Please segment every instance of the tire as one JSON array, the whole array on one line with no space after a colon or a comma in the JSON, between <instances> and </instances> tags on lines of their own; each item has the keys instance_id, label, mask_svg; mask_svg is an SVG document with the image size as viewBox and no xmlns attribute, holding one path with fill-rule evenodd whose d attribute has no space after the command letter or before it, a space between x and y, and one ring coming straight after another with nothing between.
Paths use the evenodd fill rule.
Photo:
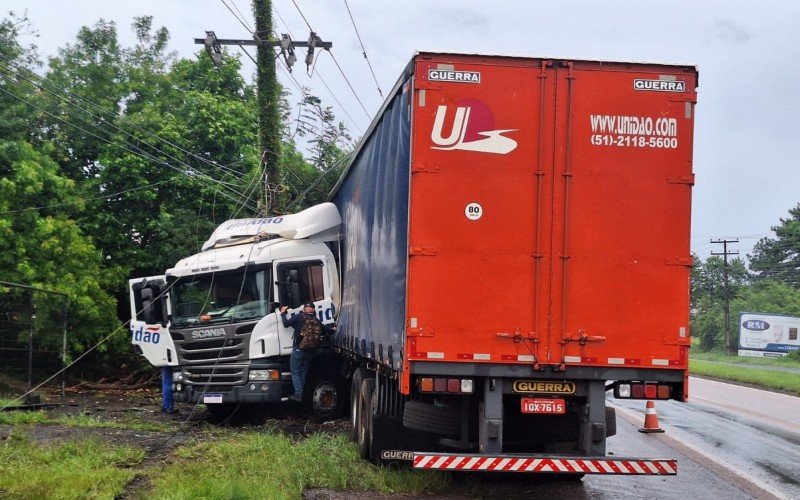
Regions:
<instances>
[{"instance_id":1,"label":"tire","mask_svg":"<svg viewBox=\"0 0 800 500\"><path fill-rule=\"evenodd\" d=\"M461 422L460 411L458 408L448 407L441 407L428 403L417 401L406 401L403 414L403 425L408 428L442 436L449 437L458 437L460 433Z\"/></svg>"},{"instance_id":2,"label":"tire","mask_svg":"<svg viewBox=\"0 0 800 500\"><path fill-rule=\"evenodd\" d=\"M357 442L360 456L364 459L370 460L371 428L371 418L373 398L375 387L375 381L371 377L363 380L359 393L359 407L358 431Z\"/></svg>"},{"instance_id":3,"label":"tire","mask_svg":"<svg viewBox=\"0 0 800 500\"><path fill-rule=\"evenodd\" d=\"M341 416L346 409L345 381L338 375L327 370L319 370L310 373L303 392L303 403L306 411L319 421L327 421Z\"/></svg>"},{"instance_id":4,"label":"tire","mask_svg":"<svg viewBox=\"0 0 800 500\"><path fill-rule=\"evenodd\" d=\"M364 372L361 368L357 368L354 372L352 377L350 393L350 405L349 409L350 415L350 437L353 442L357 442L358 438L358 434L360 413L360 390L364 377Z\"/></svg>"},{"instance_id":5,"label":"tire","mask_svg":"<svg viewBox=\"0 0 800 500\"><path fill-rule=\"evenodd\" d=\"M610 437L616 435L617 431L616 420L615 409L610 407L605 407L606 415L606 437Z\"/></svg>"}]
</instances>

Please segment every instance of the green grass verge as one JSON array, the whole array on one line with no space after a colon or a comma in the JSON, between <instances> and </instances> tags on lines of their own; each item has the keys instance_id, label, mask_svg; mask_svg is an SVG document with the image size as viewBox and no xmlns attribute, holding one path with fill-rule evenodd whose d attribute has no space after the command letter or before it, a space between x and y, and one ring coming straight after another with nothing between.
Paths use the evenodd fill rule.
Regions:
<instances>
[{"instance_id":1,"label":"green grass verge","mask_svg":"<svg viewBox=\"0 0 800 500\"><path fill-rule=\"evenodd\" d=\"M86 440L48 445L36 444L23 437L13 433L0 447L0 496L10 498L113 498L122 493L126 484L137 474L129 468L141 462L145 455L143 450L127 446L114 446L99 440Z\"/></svg>"},{"instance_id":2,"label":"green grass verge","mask_svg":"<svg viewBox=\"0 0 800 500\"><path fill-rule=\"evenodd\" d=\"M400 493L417 494L441 492L449 486L451 480L447 474L377 467L359 458L355 445L342 436L322 434L299 440L269 431L231 435L179 449L176 453L176 459L169 466L152 472L152 490L146 493L147 497L178 499L209 498L300 498L305 488L327 488L340 491L373 491L381 493Z\"/></svg>"},{"instance_id":3,"label":"green grass verge","mask_svg":"<svg viewBox=\"0 0 800 500\"><path fill-rule=\"evenodd\" d=\"M13 411L9 412L0 412L0 424L7 425L29 425L33 424L54 425L62 425L74 427L120 429L143 431L166 432L174 430L178 424L173 425L155 422L145 422L133 420L108 420L98 417L81 413L76 415L65 415L53 418L49 417L45 411Z\"/></svg>"},{"instance_id":4,"label":"green grass verge","mask_svg":"<svg viewBox=\"0 0 800 500\"><path fill-rule=\"evenodd\" d=\"M784 367L791 367L800 368L800 361L787 356L776 358L742 357L734 355L728 356L723 353L715 352L701 352L692 350L690 354L690 359L695 360L713 361L718 362L743 364L764 365Z\"/></svg>"},{"instance_id":5,"label":"green grass verge","mask_svg":"<svg viewBox=\"0 0 800 500\"><path fill-rule=\"evenodd\" d=\"M697 375L716 378L749 384L769 389L775 389L800 395L800 376L795 373L753 368L743 368L714 362L695 359L690 359L690 373Z\"/></svg>"}]
</instances>

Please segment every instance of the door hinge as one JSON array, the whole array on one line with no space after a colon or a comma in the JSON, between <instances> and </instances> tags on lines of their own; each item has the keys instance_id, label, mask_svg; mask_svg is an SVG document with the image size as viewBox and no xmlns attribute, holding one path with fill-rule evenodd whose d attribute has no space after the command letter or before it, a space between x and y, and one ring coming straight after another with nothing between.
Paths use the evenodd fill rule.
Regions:
<instances>
[{"instance_id":1,"label":"door hinge","mask_svg":"<svg viewBox=\"0 0 800 500\"><path fill-rule=\"evenodd\" d=\"M437 256L437 250L432 247L419 246L411 245L409 249L409 255L414 256Z\"/></svg>"},{"instance_id":2,"label":"door hinge","mask_svg":"<svg viewBox=\"0 0 800 500\"><path fill-rule=\"evenodd\" d=\"M675 257L671 258L667 257L669 258L665 258L665 264L667 265L680 266L693 267L693 259L690 257L683 257L685 258Z\"/></svg>"},{"instance_id":3,"label":"door hinge","mask_svg":"<svg viewBox=\"0 0 800 500\"><path fill-rule=\"evenodd\" d=\"M677 184L681 184L694 185L695 183L695 174L690 174L688 175L683 175L667 176L667 183Z\"/></svg>"},{"instance_id":4,"label":"door hinge","mask_svg":"<svg viewBox=\"0 0 800 500\"><path fill-rule=\"evenodd\" d=\"M430 165L423 163L414 162L412 165L411 172L414 173L439 173L439 167Z\"/></svg>"},{"instance_id":5,"label":"door hinge","mask_svg":"<svg viewBox=\"0 0 800 500\"><path fill-rule=\"evenodd\" d=\"M697 103L697 92L683 92L685 93L672 95L669 100L672 102L686 102Z\"/></svg>"},{"instance_id":6,"label":"door hinge","mask_svg":"<svg viewBox=\"0 0 800 500\"><path fill-rule=\"evenodd\" d=\"M442 84L433 83L427 80L416 80L414 86L415 90L421 90L438 91L443 89Z\"/></svg>"}]
</instances>

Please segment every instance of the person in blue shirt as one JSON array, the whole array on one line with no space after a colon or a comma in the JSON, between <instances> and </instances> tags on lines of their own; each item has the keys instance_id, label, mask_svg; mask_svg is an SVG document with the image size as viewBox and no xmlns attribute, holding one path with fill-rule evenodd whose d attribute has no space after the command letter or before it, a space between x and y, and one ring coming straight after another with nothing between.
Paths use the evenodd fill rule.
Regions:
<instances>
[{"instance_id":1,"label":"person in blue shirt","mask_svg":"<svg viewBox=\"0 0 800 500\"><path fill-rule=\"evenodd\" d=\"M172 370L170 366L164 366L162 369L162 412L170 414L175 412L173 395L172 384Z\"/></svg>"}]
</instances>

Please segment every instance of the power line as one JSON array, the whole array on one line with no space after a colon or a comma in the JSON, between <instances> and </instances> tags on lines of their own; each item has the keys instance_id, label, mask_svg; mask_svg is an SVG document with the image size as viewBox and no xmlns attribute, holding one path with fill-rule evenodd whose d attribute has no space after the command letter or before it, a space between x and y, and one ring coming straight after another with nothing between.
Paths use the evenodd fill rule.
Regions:
<instances>
[{"instance_id":1,"label":"power line","mask_svg":"<svg viewBox=\"0 0 800 500\"><path fill-rule=\"evenodd\" d=\"M0 68L13 74L18 77L30 82L38 88L52 95L67 105L65 108L74 117L93 128L108 133L108 131L100 128L97 124L91 122L83 117L76 114L75 109L84 113L97 120L101 121L114 129L138 141L139 138L109 122L103 116L98 116L83 108L49 88L0 63ZM207 175L200 170L167 153L156 146L142 141L146 145L161 154L185 166L191 170L199 172L206 177L222 185L237 195L242 196L240 192L229 186L239 186L215 179ZM154 160L166 164L141 148L123 140L127 144L148 155L143 157L149 160ZM64 121L59 118L45 111L26 101L22 101L27 104L61 121ZM113 143L95 134L90 134L108 143L113 145ZM57 105L59 104L45 97L45 99L48 103ZM85 133L91 133L78 127L77 128ZM11 82L19 87L20 83ZM70 125L75 125L68 122L63 122ZM240 175L242 174L237 171L233 171Z\"/></svg>"},{"instance_id":2,"label":"power line","mask_svg":"<svg viewBox=\"0 0 800 500\"><path fill-rule=\"evenodd\" d=\"M0 87L0 91L51 117L84 133L92 136L111 145L115 145L113 142L49 112L14 94ZM123 144L118 145L123 149L135 155L154 162L168 167L192 178L195 178L191 174L153 156L149 153L136 146L130 144L123 140ZM219 184L216 180L196 170L198 177L207 177L212 181ZM224 191L221 194L236 202L240 201ZM96 125L89 123L93 128L99 128ZM139 150L139 152L133 150L128 145ZM88 123L84 119L84 123ZM227 189L232 189L226 186Z\"/></svg>"},{"instance_id":3,"label":"power line","mask_svg":"<svg viewBox=\"0 0 800 500\"><path fill-rule=\"evenodd\" d=\"M56 208L78 204L88 201L111 198L117 196L131 192L152 187L173 181L175 177L150 184L129 189L105 195L93 197L85 198L76 201L44 206L32 207L23 209L4 211L0 212L0 215L47 209Z\"/></svg>"},{"instance_id":4,"label":"power line","mask_svg":"<svg viewBox=\"0 0 800 500\"><path fill-rule=\"evenodd\" d=\"M354 29L361 47L363 56L366 61L373 78L376 84L377 90L381 98L383 98L383 94L369 59L365 48L348 3L347 0L343 0L352 23Z\"/></svg>"},{"instance_id":5,"label":"power line","mask_svg":"<svg viewBox=\"0 0 800 500\"><path fill-rule=\"evenodd\" d=\"M372 118L371 117L365 106L363 104L358 95L339 63L336 59L334 55L329 48L327 51L331 56L345 81L361 107L368 119ZM292 0L292 2L298 11L308 27L313 33L314 31L304 14L295 0Z\"/></svg>"},{"instance_id":6,"label":"power line","mask_svg":"<svg viewBox=\"0 0 800 500\"><path fill-rule=\"evenodd\" d=\"M222 3L231 13L244 27L248 31L252 33L253 29L249 27L249 26L244 19L244 15L240 12L238 13L242 15L241 19L230 7L225 0L221 0ZM238 12L239 10L234 1L231 0L232 3Z\"/></svg>"},{"instance_id":7,"label":"power line","mask_svg":"<svg viewBox=\"0 0 800 500\"><path fill-rule=\"evenodd\" d=\"M12 67L0 66L17 76L54 95L60 99L77 107L77 104L62 96L60 96L44 83L45 79L34 72L22 66L15 63L8 58L0 55L0 59L2 59ZM231 173L233 175L239 176L243 173L228 166L241 162L241 160L225 165L209 160L198 155L181 147L145 128L131 123L131 127L144 133L182 152L187 155L213 167L221 169ZM73 98L84 103L89 107L95 109L99 113L107 116L114 120L117 116L115 114L104 109L98 105L64 88L52 85L59 93ZM22 74L19 70L23 70L38 81L38 83L33 81ZM127 133L105 120L105 122L123 132ZM88 114L92 113L81 109Z\"/></svg>"}]
</instances>

